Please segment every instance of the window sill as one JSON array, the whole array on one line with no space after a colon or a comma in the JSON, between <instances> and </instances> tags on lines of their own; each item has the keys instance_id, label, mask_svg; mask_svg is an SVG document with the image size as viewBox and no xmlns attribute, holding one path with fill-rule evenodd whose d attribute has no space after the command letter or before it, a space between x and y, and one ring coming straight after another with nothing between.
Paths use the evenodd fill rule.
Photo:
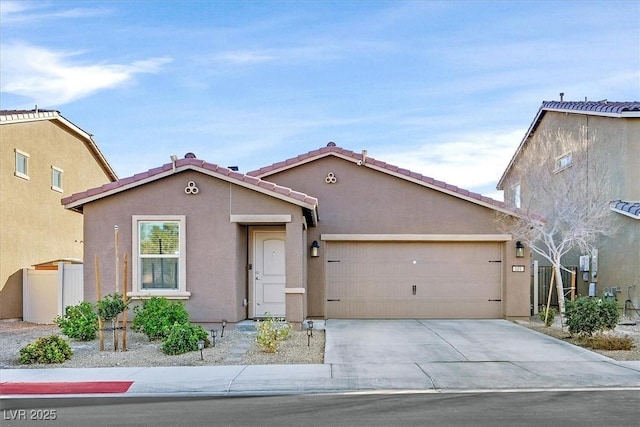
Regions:
<instances>
[{"instance_id":1,"label":"window sill","mask_svg":"<svg viewBox=\"0 0 640 427\"><path fill-rule=\"evenodd\" d=\"M164 297L168 299L184 300L190 298L191 293L186 291L172 291L152 290L147 291L127 292L127 296L132 299L148 299L152 297Z\"/></svg>"}]
</instances>

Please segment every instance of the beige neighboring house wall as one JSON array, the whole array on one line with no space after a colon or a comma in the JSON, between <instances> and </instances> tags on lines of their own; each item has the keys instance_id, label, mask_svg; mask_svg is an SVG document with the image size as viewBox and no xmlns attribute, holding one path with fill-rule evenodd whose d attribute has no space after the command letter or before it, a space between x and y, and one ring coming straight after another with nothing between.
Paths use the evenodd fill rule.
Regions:
<instances>
[{"instance_id":1,"label":"beige neighboring house wall","mask_svg":"<svg viewBox=\"0 0 640 427\"><path fill-rule=\"evenodd\" d=\"M514 207L516 195L514 189L519 182L522 201L527 199L530 183L517 181L513 167L528 153L534 152L540 137L546 133L569 132L577 136L584 135L588 140L588 156L601 164L610 174L611 188L610 201L623 201L618 210L613 203L611 215L615 217L619 227L614 238L600 238L596 245L598 256L597 293L601 296L604 288L618 287L617 299L622 305L627 298L628 285L637 285L631 289L632 300L636 308L640 307L640 216L637 211L640 200L640 102L562 102L551 101L543 103L526 134L499 182L497 188L504 191L504 201ZM584 281L578 276L578 293L588 295L589 281ZM563 261L564 265L579 265L578 254L567 255ZM564 154L560 149L553 155L557 157ZM562 179L562 173L556 173L555 178Z\"/></svg>"},{"instance_id":2,"label":"beige neighboring house wall","mask_svg":"<svg viewBox=\"0 0 640 427\"><path fill-rule=\"evenodd\" d=\"M89 134L67 120L56 111L25 111L2 110L0 116L0 319L18 319L22 317L22 269L38 264L61 259L83 259L83 215L64 209L61 203L61 198L82 190L114 181L117 177ZM28 168L26 177L16 172L16 150L27 156ZM52 188L52 176L54 168L61 176L61 188Z\"/></svg>"}]
</instances>

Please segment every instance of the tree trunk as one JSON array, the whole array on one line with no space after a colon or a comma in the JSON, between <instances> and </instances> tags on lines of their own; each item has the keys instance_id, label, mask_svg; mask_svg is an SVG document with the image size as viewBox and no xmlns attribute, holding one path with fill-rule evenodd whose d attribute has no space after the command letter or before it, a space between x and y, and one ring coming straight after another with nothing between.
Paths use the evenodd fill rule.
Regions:
<instances>
[{"instance_id":1,"label":"tree trunk","mask_svg":"<svg viewBox=\"0 0 640 427\"><path fill-rule=\"evenodd\" d=\"M560 264L556 262L553 267L555 272L556 287L558 298L558 305L559 311L563 316L565 313L565 305L564 290L562 278Z\"/></svg>"}]
</instances>

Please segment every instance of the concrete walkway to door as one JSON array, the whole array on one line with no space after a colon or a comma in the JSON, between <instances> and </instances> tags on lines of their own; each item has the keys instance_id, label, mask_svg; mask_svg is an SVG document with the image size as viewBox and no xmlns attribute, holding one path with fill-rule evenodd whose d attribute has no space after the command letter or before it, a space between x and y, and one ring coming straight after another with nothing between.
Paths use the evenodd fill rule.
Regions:
<instances>
[{"instance_id":1,"label":"concrete walkway to door","mask_svg":"<svg viewBox=\"0 0 640 427\"><path fill-rule=\"evenodd\" d=\"M640 364L633 362L620 362L545 335L505 320L330 320L326 321L325 364L331 364L335 378L371 379L394 378L415 379L428 378L436 389L456 389L578 387L640 387Z\"/></svg>"}]
</instances>

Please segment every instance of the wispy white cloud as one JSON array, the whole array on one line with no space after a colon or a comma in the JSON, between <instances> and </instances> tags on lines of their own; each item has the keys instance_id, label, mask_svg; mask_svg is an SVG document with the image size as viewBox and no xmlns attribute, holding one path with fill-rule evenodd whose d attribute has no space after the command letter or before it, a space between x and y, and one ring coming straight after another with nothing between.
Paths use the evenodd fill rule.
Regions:
<instances>
[{"instance_id":1,"label":"wispy white cloud","mask_svg":"<svg viewBox=\"0 0 640 427\"><path fill-rule=\"evenodd\" d=\"M526 129L515 129L452 135L447 138L448 142L432 143L425 143L414 149L400 149L378 150L369 153L374 157L448 183L459 187L489 195L495 198L500 196L494 187L508 163L525 133Z\"/></svg>"},{"instance_id":2,"label":"wispy white cloud","mask_svg":"<svg viewBox=\"0 0 640 427\"><path fill-rule=\"evenodd\" d=\"M53 10L48 6L59 6L56 4L41 3L21 1L6 1L4 0L0 2L0 20L4 25L11 24L32 24L44 20L54 18L66 18L71 19L88 18L107 15L112 12L106 8L73 8Z\"/></svg>"},{"instance_id":3,"label":"wispy white cloud","mask_svg":"<svg viewBox=\"0 0 640 427\"><path fill-rule=\"evenodd\" d=\"M133 75L140 73L155 73L161 70L162 66L171 61L171 58L163 57L136 61L130 64L85 64L80 61L81 52L63 52L21 43L13 43L0 46L3 60L2 73L0 86L2 91L29 98L40 105L51 106L64 104L90 95L98 91L116 87L132 79Z\"/></svg>"}]
</instances>

